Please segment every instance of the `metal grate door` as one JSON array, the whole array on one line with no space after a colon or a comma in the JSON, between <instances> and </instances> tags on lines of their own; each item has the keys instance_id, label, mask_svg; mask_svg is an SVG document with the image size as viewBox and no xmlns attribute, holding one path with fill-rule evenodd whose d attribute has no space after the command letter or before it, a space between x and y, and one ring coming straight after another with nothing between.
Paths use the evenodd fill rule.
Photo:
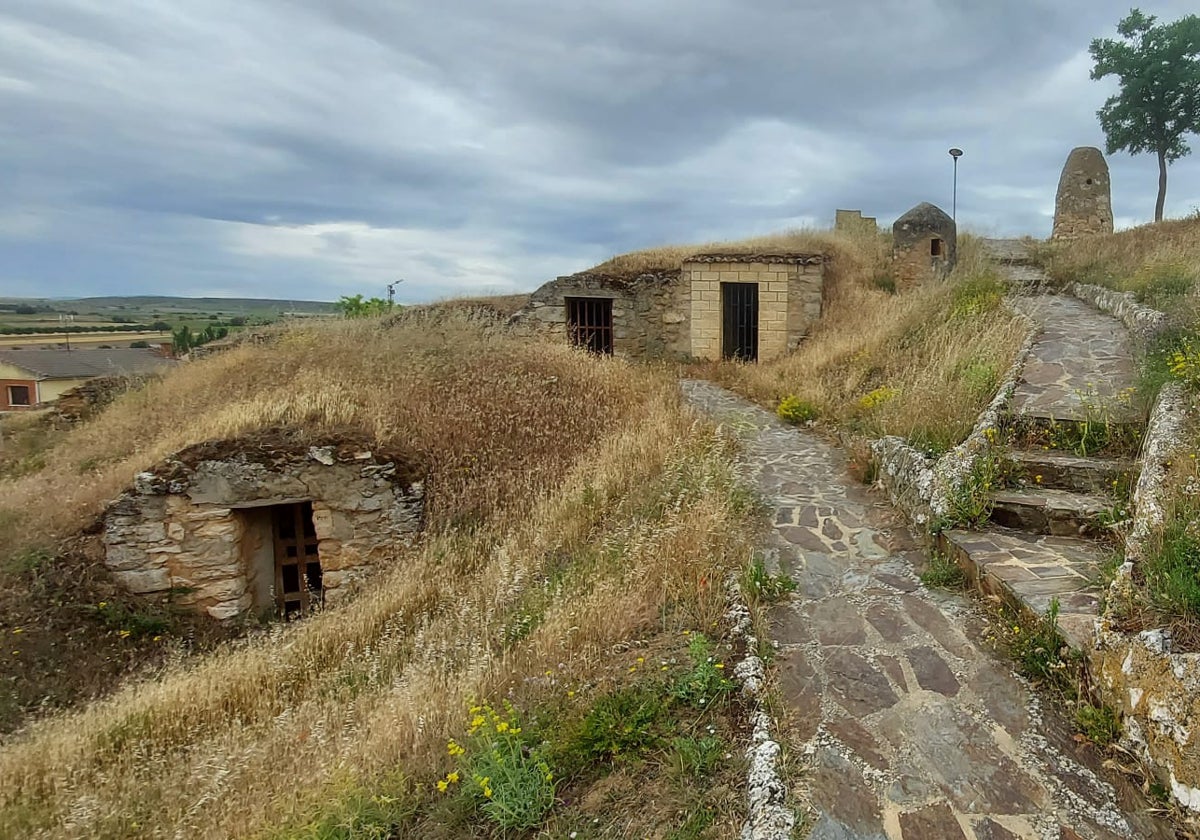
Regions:
<instances>
[{"instance_id":1,"label":"metal grate door","mask_svg":"<svg viewBox=\"0 0 1200 840\"><path fill-rule=\"evenodd\" d=\"M724 358L746 361L756 361L758 352L759 302L757 283L721 283L723 319L722 328L722 353Z\"/></svg>"},{"instance_id":2,"label":"metal grate door","mask_svg":"<svg viewBox=\"0 0 1200 840\"><path fill-rule=\"evenodd\" d=\"M308 614L314 606L321 603L323 594L322 571L318 554L318 542L313 521L311 502L275 506L273 523L275 552L275 594L278 613L284 619L297 618Z\"/></svg>"},{"instance_id":3,"label":"metal grate door","mask_svg":"<svg viewBox=\"0 0 1200 840\"><path fill-rule=\"evenodd\" d=\"M592 353L611 355L613 351L613 298L565 298L569 339L573 345L586 348Z\"/></svg>"}]
</instances>

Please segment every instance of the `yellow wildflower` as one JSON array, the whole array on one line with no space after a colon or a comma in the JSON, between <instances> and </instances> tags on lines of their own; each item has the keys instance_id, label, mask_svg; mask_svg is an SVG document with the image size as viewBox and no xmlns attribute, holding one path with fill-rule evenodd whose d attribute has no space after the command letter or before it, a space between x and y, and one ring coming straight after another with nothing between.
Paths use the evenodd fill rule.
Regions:
<instances>
[{"instance_id":1,"label":"yellow wildflower","mask_svg":"<svg viewBox=\"0 0 1200 840\"><path fill-rule=\"evenodd\" d=\"M443 793L447 791L448 787L448 784L446 780L439 780L437 783L437 787L438 791Z\"/></svg>"},{"instance_id":2,"label":"yellow wildflower","mask_svg":"<svg viewBox=\"0 0 1200 840\"><path fill-rule=\"evenodd\" d=\"M462 755L465 751L463 747L459 745L456 741L452 740L448 743L448 752L451 757Z\"/></svg>"},{"instance_id":3,"label":"yellow wildflower","mask_svg":"<svg viewBox=\"0 0 1200 840\"><path fill-rule=\"evenodd\" d=\"M458 771L451 771L447 776L445 780L451 784L455 784L459 782L460 778Z\"/></svg>"},{"instance_id":4,"label":"yellow wildflower","mask_svg":"<svg viewBox=\"0 0 1200 840\"><path fill-rule=\"evenodd\" d=\"M502 721L496 724L496 731L502 734L508 731L510 725L506 722Z\"/></svg>"}]
</instances>

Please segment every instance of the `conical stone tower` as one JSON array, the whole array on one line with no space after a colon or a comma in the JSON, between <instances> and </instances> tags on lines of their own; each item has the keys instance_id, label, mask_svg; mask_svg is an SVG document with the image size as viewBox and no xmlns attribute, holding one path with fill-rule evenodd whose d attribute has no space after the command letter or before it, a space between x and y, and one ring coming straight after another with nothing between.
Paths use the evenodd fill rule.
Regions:
<instances>
[{"instance_id":1,"label":"conical stone tower","mask_svg":"<svg viewBox=\"0 0 1200 840\"><path fill-rule=\"evenodd\" d=\"M1094 147L1077 147L1071 151L1061 173L1057 194L1052 239L1069 239L1113 232L1113 221L1109 169L1101 151Z\"/></svg>"}]
</instances>

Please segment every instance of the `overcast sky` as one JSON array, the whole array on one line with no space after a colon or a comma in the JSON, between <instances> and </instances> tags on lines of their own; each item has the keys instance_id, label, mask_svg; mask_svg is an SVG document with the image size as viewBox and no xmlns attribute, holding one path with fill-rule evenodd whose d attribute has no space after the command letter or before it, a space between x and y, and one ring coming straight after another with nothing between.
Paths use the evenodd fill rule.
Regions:
<instances>
[{"instance_id":1,"label":"overcast sky","mask_svg":"<svg viewBox=\"0 0 1200 840\"><path fill-rule=\"evenodd\" d=\"M803 225L829 227L835 208L859 208L886 224L923 199L951 209L951 145L965 149L959 165L959 221L965 229L994 234L1049 235L1057 177L1071 147L1104 144L1094 114L1113 86L1089 80L1089 39L1112 35L1130 3L1102 0L234 0L0 0L0 295L174 294L329 299L348 293L383 294L386 282L401 277L400 300L525 290L618 253L655 244L729 239ZM1157 178L1154 158L1111 156L1114 210L1119 227L1151 219ZM1167 213L1181 216L1200 205L1200 138L1196 154L1171 167ZM1195 10L1194 0L1142 2L1142 10L1170 20Z\"/></svg>"}]
</instances>

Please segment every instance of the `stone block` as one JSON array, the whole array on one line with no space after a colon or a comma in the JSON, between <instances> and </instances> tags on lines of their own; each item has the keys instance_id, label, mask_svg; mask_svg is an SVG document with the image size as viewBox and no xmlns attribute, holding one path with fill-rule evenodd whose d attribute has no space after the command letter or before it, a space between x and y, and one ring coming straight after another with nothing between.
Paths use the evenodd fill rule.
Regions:
<instances>
[{"instance_id":1,"label":"stone block","mask_svg":"<svg viewBox=\"0 0 1200 840\"><path fill-rule=\"evenodd\" d=\"M182 541L186 535L186 531L183 525L178 522L173 521L167 524L166 529L167 537L177 542Z\"/></svg>"},{"instance_id":2,"label":"stone block","mask_svg":"<svg viewBox=\"0 0 1200 840\"><path fill-rule=\"evenodd\" d=\"M114 571L113 576L120 584L134 594L144 594L167 591L171 588L171 580L165 568L145 569L134 571Z\"/></svg>"}]
</instances>

